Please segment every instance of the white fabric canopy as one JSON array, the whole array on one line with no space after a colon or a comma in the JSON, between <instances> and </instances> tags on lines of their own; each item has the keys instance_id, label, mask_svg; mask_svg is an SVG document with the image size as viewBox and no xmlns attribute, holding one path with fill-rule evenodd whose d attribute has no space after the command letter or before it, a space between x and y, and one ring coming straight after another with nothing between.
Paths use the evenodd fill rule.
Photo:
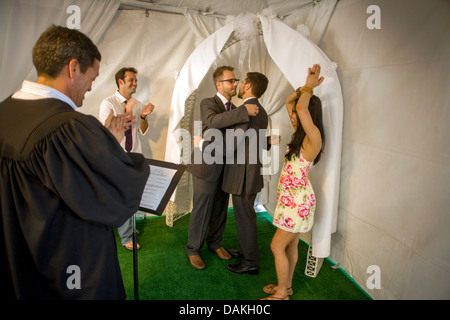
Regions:
<instances>
[{"instance_id":1,"label":"white fabric canopy","mask_svg":"<svg viewBox=\"0 0 450 320\"><path fill-rule=\"evenodd\" d=\"M342 99L339 81L330 61L322 51L310 40L278 20L273 19L268 13L268 17L262 15L258 16L261 22L264 41L271 56L294 89L303 85L306 78L307 68L316 63L320 63L326 73L326 79L315 93L322 99L324 114L324 124L328 137L327 150L321 162L313 171L313 182L319 204L316 214L315 223L312 234L313 256L318 257L327 257L330 252L331 233L335 231L336 227L339 188L340 160L343 110ZM182 69L175 85L172 101L171 116L169 120L169 133L166 146L165 160L172 162L181 163L180 149L176 148L178 136L175 131L185 112L185 103L188 98L199 86L205 75L222 50L233 30L243 32L242 25L246 23L235 18L223 27L203 41L193 52ZM278 176L280 172L275 172Z\"/></svg>"}]
</instances>

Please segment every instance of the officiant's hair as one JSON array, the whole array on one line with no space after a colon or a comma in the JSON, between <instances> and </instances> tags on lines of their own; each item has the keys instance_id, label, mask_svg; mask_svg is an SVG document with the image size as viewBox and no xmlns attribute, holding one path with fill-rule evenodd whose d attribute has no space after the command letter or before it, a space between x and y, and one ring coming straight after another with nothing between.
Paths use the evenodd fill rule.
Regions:
<instances>
[{"instance_id":1,"label":"officiant's hair","mask_svg":"<svg viewBox=\"0 0 450 320\"><path fill-rule=\"evenodd\" d=\"M234 68L230 66L221 66L217 68L216 68L213 74L213 78L214 84L216 87L216 82L223 79L219 79L223 76L224 71L234 71Z\"/></svg>"},{"instance_id":2,"label":"officiant's hair","mask_svg":"<svg viewBox=\"0 0 450 320\"><path fill-rule=\"evenodd\" d=\"M127 72L128 71L133 73L136 74L138 73L137 69L133 67L122 67L115 75L115 80L117 87L118 88L119 88L119 84L118 80L120 79L125 80L125 72Z\"/></svg>"},{"instance_id":3,"label":"officiant's hair","mask_svg":"<svg viewBox=\"0 0 450 320\"><path fill-rule=\"evenodd\" d=\"M84 74L89 67L93 66L95 59L101 62L101 55L96 45L91 40L91 39L81 32L75 29L71 29L60 26L52 25L43 32L38 39L33 48L32 55L32 61L37 71L38 75L45 75L56 78L64 67L74 58L80 63L80 71Z\"/></svg>"}]
</instances>

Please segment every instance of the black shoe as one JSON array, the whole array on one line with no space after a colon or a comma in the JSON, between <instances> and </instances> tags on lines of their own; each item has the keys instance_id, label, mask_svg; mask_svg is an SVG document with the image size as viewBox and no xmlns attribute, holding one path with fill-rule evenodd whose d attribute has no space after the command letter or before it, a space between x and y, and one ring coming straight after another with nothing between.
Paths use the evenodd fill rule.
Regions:
<instances>
[{"instance_id":1,"label":"black shoe","mask_svg":"<svg viewBox=\"0 0 450 320\"><path fill-rule=\"evenodd\" d=\"M242 263L235 263L233 264L228 264L226 267L229 271L240 274L248 273L249 274L253 274L255 275L259 273L259 266L251 266L253 267L242 265Z\"/></svg>"},{"instance_id":2,"label":"black shoe","mask_svg":"<svg viewBox=\"0 0 450 320\"><path fill-rule=\"evenodd\" d=\"M242 254L237 250L233 249L230 249L226 251L228 251L228 252L232 257L233 258L242 258Z\"/></svg>"}]
</instances>

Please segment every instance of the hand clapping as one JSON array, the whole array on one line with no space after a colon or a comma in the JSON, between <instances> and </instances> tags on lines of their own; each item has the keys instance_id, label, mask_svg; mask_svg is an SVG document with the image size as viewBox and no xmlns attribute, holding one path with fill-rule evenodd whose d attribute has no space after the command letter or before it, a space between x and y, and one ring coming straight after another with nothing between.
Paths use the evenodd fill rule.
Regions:
<instances>
[{"instance_id":1,"label":"hand clapping","mask_svg":"<svg viewBox=\"0 0 450 320\"><path fill-rule=\"evenodd\" d=\"M105 127L112 133L119 143L121 142L124 136L124 132L130 128L133 125L137 123L136 116L134 116L129 112L124 113L114 117L114 111L112 109L110 113L105 121Z\"/></svg>"}]
</instances>

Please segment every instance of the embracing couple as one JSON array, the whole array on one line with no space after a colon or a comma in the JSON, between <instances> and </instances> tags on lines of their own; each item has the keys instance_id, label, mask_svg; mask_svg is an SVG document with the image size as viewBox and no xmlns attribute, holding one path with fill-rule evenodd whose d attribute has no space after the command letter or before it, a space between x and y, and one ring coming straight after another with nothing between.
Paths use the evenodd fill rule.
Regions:
<instances>
[{"instance_id":1,"label":"embracing couple","mask_svg":"<svg viewBox=\"0 0 450 320\"><path fill-rule=\"evenodd\" d=\"M241 262L228 264L227 269L236 273L244 273L257 274L259 270L259 253L257 239L256 214L254 208L254 203L257 193L263 188L263 179L261 175L261 157L257 157L258 161L248 161L255 155L250 155L251 146L257 145L258 152L262 151L263 147L270 148L270 143L278 143L279 136L259 138L261 135L251 135L244 137L239 135L234 137L234 150L232 154L222 152L223 157L234 157L235 161L217 161L212 164L191 162L187 170L192 173L193 181L193 209L190 216L186 253L192 266L197 269L202 269L206 267L200 255L205 240L209 250L213 251L222 259L241 258ZM230 129L244 131L253 130L257 132L268 129L268 115L258 100L266 91L268 84L267 76L257 72L248 72L238 88L239 81L234 74L234 68L229 66L221 66L214 71L213 79L217 92L214 97L203 99L200 105L201 111L202 135L209 129L218 129L222 131L223 138L220 144L225 140L225 131ZM227 250L223 248L221 242L226 223L229 195L230 193L232 198L240 250ZM207 150L220 153L225 147L208 148L209 144L214 144L214 139L207 140L200 137L194 137L194 150L192 157L198 159L203 159L203 151ZM244 101L242 106L236 107L230 99L237 94ZM245 160L237 161L238 155L237 149L245 151Z\"/></svg>"}]
</instances>

